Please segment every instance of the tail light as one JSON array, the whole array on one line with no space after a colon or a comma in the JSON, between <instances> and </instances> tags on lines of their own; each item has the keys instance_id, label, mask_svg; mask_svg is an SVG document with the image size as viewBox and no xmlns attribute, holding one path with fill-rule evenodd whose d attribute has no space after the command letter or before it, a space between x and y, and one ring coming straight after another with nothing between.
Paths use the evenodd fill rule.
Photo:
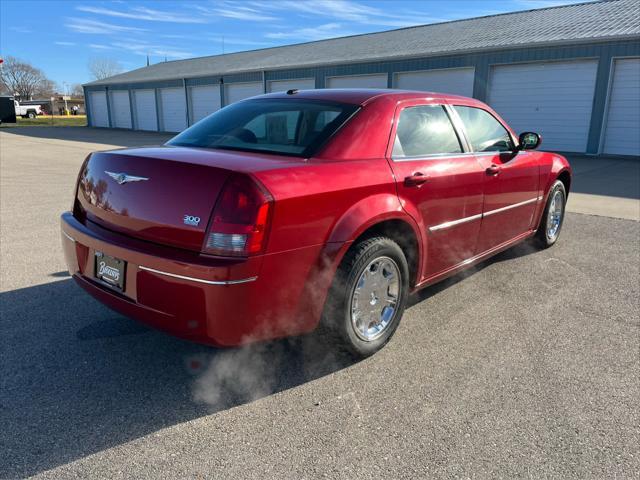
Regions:
<instances>
[{"instance_id":1,"label":"tail light","mask_svg":"<svg viewBox=\"0 0 640 480\"><path fill-rule=\"evenodd\" d=\"M266 246L268 228L273 206L273 198L265 189L250 177L245 175L233 175L226 183L216 203L205 239L203 251L212 254L226 256L248 256L263 253Z\"/></svg>"},{"instance_id":2,"label":"tail light","mask_svg":"<svg viewBox=\"0 0 640 480\"><path fill-rule=\"evenodd\" d=\"M74 194L74 199L72 207L73 216L82 223L84 224L86 219L86 213L84 209L79 202L78 197L80 187L80 183L86 178L87 174L87 166L89 161L91 157L90 153L85 159L82 164L77 177L75 185Z\"/></svg>"}]
</instances>

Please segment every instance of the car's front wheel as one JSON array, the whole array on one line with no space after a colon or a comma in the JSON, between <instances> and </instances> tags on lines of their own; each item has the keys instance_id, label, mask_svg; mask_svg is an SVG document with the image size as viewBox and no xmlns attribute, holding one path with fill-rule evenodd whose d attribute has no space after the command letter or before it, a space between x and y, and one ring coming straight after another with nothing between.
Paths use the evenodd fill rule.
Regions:
<instances>
[{"instance_id":1,"label":"car's front wheel","mask_svg":"<svg viewBox=\"0 0 640 480\"><path fill-rule=\"evenodd\" d=\"M567 196L565 187L562 181L556 180L550 190L547 201L535 238L539 246L543 248L547 248L553 245L558 240L563 223Z\"/></svg>"},{"instance_id":2,"label":"car's front wheel","mask_svg":"<svg viewBox=\"0 0 640 480\"><path fill-rule=\"evenodd\" d=\"M358 356L368 356L376 352L386 344L397 328L406 306L409 280L409 272L406 258L401 248L392 240L386 237L374 237L360 242L350 249L339 267L328 297L323 316L323 325L340 345Z\"/></svg>"}]
</instances>

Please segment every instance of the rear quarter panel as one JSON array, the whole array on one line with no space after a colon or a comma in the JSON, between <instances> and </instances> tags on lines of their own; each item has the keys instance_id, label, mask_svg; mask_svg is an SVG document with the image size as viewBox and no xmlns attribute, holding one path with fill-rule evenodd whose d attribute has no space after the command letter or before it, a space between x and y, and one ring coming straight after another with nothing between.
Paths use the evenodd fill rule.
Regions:
<instances>
[{"instance_id":1,"label":"rear quarter panel","mask_svg":"<svg viewBox=\"0 0 640 480\"><path fill-rule=\"evenodd\" d=\"M280 316L283 323L296 326L296 331L308 331L315 327L321 315L327 293L338 265L354 239L368 227L379 221L392 218L409 218L402 209L397 196L394 179L385 158L336 161L311 160L306 164L284 169L256 172L255 176L271 193L275 200L274 209L265 260L260 275L273 279L273 290L270 295L274 302L283 306L290 312L297 312L287 321L287 315Z\"/></svg>"},{"instance_id":2,"label":"rear quarter panel","mask_svg":"<svg viewBox=\"0 0 640 480\"><path fill-rule=\"evenodd\" d=\"M275 200L275 205L269 237L268 252L276 252L332 242L342 242L352 240L354 234L366 221L389 212L401 212L393 176L386 160L381 158L331 162L311 160L306 164L290 168L255 173L256 178L270 191Z\"/></svg>"}]
</instances>

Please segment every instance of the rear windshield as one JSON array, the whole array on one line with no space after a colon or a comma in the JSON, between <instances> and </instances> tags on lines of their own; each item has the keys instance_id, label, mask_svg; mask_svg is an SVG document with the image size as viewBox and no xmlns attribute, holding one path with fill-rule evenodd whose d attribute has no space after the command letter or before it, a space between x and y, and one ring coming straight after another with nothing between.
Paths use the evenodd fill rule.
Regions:
<instances>
[{"instance_id":1,"label":"rear windshield","mask_svg":"<svg viewBox=\"0 0 640 480\"><path fill-rule=\"evenodd\" d=\"M200 121L169 141L168 145L261 152L307 157L311 155L359 108L355 105L319 101L291 99L260 99L239 102L226 107Z\"/></svg>"}]
</instances>

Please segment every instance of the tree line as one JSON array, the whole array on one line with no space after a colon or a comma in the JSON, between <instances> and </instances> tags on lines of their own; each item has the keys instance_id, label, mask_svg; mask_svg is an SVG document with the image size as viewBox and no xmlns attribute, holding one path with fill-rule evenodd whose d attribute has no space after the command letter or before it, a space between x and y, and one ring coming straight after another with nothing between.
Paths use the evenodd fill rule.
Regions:
<instances>
[{"instance_id":1,"label":"tree line","mask_svg":"<svg viewBox=\"0 0 640 480\"><path fill-rule=\"evenodd\" d=\"M48 78L42 70L25 61L9 55L0 66L0 94L17 96L22 100L30 100L34 98L49 98L55 95L56 90L60 90L53 81ZM107 58L92 58L88 64L88 70L93 80L100 80L120 73L122 69L117 61ZM73 96L83 96L83 89L80 83L71 85L71 91L65 92Z\"/></svg>"}]
</instances>

